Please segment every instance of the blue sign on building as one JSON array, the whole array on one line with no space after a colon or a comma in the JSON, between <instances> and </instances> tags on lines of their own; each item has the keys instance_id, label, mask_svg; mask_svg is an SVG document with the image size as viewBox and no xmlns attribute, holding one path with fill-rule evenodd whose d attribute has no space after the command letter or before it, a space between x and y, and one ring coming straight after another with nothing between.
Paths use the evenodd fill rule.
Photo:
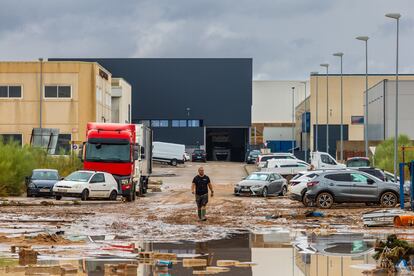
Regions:
<instances>
[{"instance_id":1,"label":"blue sign on building","mask_svg":"<svg viewBox=\"0 0 414 276\"><path fill-rule=\"evenodd\" d=\"M310 123L311 125L310 118L310 112L304 112L306 113L302 113L302 132L305 133L309 133L310 131Z\"/></svg>"}]
</instances>

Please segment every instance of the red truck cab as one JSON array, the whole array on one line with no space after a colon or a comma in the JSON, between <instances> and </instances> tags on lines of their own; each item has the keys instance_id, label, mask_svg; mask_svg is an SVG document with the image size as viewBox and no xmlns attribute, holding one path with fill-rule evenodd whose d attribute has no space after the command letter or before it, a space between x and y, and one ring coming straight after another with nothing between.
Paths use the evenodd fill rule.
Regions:
<instances>
[{"instance_id":1,"label":"red truck cab","mask_svg":"<svg viewBox=\"0 0 414 276\"><path fill-rule=\"evenodd\" d=\"M131 201L135 200L138 182L141 175L137 175L136 164L140 154L139 147L137 143L136 130L135 125L131 124L92 123L87 123L86 139L83 150L83 165L85 170L104 171L112 174L118 182L118 193L122 195L127 201Z\"/></svg>"}]
</instances>

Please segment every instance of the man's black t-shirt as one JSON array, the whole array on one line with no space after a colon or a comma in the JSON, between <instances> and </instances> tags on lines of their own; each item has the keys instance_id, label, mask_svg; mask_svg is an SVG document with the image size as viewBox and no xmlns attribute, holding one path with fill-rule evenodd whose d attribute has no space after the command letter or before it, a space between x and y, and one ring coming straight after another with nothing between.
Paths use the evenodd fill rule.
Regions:
<instances>
[{"instance_id":1,"label":"man's black t-shirt","mask_svg":"<svg viewBox=\"0 0 414 276\"><path fill-rule=\"evenodd\" d=\"M208 194L208 183L210 183L210 180L208 176L207 175L203 175L203 176L198 175L194 177L193 182L195 184L196 188L196 195L201 195Z\"/></svg>"}]
</instances>

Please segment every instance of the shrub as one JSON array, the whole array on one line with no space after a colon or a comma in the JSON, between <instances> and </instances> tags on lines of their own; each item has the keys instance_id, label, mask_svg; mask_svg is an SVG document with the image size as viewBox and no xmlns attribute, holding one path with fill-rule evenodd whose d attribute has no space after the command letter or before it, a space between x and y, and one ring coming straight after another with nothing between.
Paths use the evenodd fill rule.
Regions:
<instances>
[{"instance_id":1,"label":"shrub","mask_svg":"<svg viewBox=\"0 0 414 276\"><path fill-rule=\"evenodd\" d=\"M14 142L6 143L0 142L0 196L17 196L22 194L25 189L25 177L30 175L32 170L36 168L42 168L57 169L61 176L65 176L72 172L81 168L82 164L79 158L73 154L69 156L52 156L47 154L45 150L28 146L21 147L20 145Z\"/></svg>"}]
</instances>

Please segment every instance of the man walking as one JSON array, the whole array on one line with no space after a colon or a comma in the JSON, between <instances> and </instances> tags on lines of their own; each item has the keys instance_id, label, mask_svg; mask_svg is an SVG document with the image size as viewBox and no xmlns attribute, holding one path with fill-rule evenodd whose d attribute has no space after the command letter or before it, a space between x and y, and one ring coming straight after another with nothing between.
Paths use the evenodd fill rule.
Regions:
<instances>
[{"instance_id":1,"label":"man walking","mask_svg":"<svg viewBox=\"0 0 414 276\"><path fill-rule=\"evenodd\" d=\"M201 167L198 170L198 175L194 177L193 181L192 182L192 193L195 194L197 207L198 211L198 216L200 221L205 221L207 220L205 216L206 214L206 206L208 202L208 189L210 189L211 193L211 197L213 197L214 193L212 185L208 176L204 174L204 169L205 168Z\"/></svg>"}]
</instances>

